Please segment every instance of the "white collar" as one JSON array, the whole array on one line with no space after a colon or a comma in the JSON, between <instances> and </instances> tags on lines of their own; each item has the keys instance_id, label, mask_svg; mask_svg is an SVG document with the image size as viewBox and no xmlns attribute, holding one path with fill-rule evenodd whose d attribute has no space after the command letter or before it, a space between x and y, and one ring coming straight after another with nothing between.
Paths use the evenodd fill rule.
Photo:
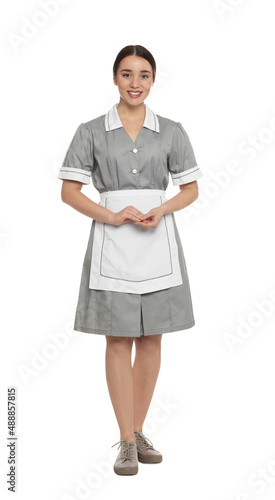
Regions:
<instances>
[{"instance_id":1,"label":"white collar","mask_svg":"<svg viewBox=\"0 0 275 500\"><path fill-rule=\"evenodd\" d=\"M105 116L105 130L108 131L123 127L122 123L119 116L117 109L118 103L115 103ZM159 133L159 121L155 113L144 103L146 112L144 121L143 126L152 130Z\"/></svg>"}]
</instances>

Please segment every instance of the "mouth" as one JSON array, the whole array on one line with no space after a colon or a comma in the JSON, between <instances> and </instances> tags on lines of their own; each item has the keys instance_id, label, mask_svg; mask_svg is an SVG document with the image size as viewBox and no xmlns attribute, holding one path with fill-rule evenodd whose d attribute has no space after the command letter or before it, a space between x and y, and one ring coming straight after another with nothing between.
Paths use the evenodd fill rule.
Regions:
<instances>
[{"instance_id":1,"label":"mouth","mask_svg":"<svg viewBox=\"0 0 275 500\"><path fill-rule=\"evenodd\" d=\"M138 98L142 93L141 91L135 91L137 92L133 91L127 91L130 97L134 98Z\"/></svg>"}]
</instances>

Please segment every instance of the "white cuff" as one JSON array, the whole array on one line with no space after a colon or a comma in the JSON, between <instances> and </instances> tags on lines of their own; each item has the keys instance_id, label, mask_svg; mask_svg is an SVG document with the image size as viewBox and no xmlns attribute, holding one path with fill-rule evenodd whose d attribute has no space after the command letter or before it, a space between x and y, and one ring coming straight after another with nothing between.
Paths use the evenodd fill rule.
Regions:
<instances>
[{"instance_id":1,"label":"white cuff","mask_svg":"<svg viewBox=\"0 0 275 500\"><path fill-rule=\"evenodd\" d=\"M64 180L68 179L69 180L75 180L85 184L90 184L91 180L91 172L87 171L87 170L69 167L61 167L58 176L59 179Z\"/></svg>"},{"instance_id":2,"label":"white cuff","mask_svg":"<svg viewBox=\"0 0 275 500\"><path fill-rule=\"evenodd\" d=\"M203 176L203 175L199 167L197 166L194 167L179 173L173 174L172 172L171 175L173 185L180 185L195 181L196 180Z\"/></svg>"}]
</instances>

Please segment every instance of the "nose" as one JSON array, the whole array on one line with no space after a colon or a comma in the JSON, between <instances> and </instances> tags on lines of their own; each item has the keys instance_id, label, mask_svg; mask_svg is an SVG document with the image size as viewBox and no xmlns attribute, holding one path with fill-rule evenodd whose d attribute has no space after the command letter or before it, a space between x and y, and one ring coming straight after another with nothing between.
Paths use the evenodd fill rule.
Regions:
<instances>
[{"instance_id":1,"label":"nose","mask_svg":"<svg viewBox=\"0 0 275 500\"><path fill-rule=\"evenodd\" d=\"M134 76L132 81L131 84L131 88L137 89L139 86L138 76Z\"/></svg>"}]
</instances>

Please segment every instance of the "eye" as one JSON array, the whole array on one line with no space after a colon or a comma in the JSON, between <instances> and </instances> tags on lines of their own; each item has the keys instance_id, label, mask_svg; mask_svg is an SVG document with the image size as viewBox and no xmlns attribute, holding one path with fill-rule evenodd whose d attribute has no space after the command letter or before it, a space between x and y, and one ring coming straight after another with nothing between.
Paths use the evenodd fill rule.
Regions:
<instances>
[{"instance_id":1,"label":"eye","mask_svg":"<svg viewBox=\"0 0 275 500\"><path fill-rule=\"evenodd\" d=\"M123 74L123 78L125 76L129 76L129 74Z\"/></svg>"},{"instance_id":2,"label":"eye","mask_svg":"<svg viewBox=\"0 0 275 500\"><path fill-rule=\"evenodd\" d=\"M142 75L143 77L148 78L150 77L147 75Z\"/></svg>"}]
</instances>

